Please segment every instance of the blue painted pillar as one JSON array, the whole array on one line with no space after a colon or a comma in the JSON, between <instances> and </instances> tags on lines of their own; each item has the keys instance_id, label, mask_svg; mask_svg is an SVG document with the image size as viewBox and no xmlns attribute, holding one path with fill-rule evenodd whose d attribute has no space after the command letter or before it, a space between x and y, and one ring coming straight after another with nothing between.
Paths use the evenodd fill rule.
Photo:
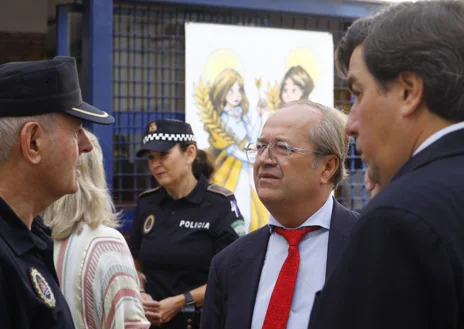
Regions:
<instances>
[{"instance_id":1,"label":"blue painted pillar","mask_svg":"<svg viewBox=\"0 0 464 329\"><path fill-rule=\"evenodd\" d=\"M69 56L69 5L57 5L56 8L56 56Z\"/></svg>"},{"instance_id":2,"label":"blue painted pillar","mask_svg":"<svg viewBox=\"0 0 464 329\"><path fill-rule=\"evenodd\" d=\"M113 9L113 0L86 0L83 2L82 41L82 79L83 97L85 101L110 114L113 114L112 101L112 69ZM103 152L104 162L107 181L111 187L113 174L112 168L113 156L113 126L93 124L86 126L98 136Z\"/></svg>"}]
</instances>

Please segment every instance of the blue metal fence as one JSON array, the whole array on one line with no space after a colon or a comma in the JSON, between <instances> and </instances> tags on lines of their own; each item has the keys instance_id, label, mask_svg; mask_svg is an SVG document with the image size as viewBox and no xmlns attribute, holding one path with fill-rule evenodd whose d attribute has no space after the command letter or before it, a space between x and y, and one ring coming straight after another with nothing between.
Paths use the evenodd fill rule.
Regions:
<instances>
[{"instance_id":1,"label":"blue metal fence","mask_svg":"<svg viewBox=\"0 0 464 329\"><path fill-rule=\"evenodd\" d=\"M135 153L140 143L145 126L151 120L162 118L173 118L183 120L185 116L185 69L184 65L185 49L184 22L206 22L308 30L327 31L333 34L336 44L352 21L339 18L325 18L300 15L245 11L239 10L185 8L172 5L119 4L114 6L113 19L113 114L117 120L113 128L113 187L115 202L119 210L125 208L129 227L132 213L139 193L151 187L155 184L149 172L146 161L135 158ZM364 166L352 146L347 164L351 176L336 192L337 199L352 209L361 209L369 199L363 184ZM345 83L336 77L334 98L337 105L348 110L351 99Z\"/></svg>"}]
</instances>

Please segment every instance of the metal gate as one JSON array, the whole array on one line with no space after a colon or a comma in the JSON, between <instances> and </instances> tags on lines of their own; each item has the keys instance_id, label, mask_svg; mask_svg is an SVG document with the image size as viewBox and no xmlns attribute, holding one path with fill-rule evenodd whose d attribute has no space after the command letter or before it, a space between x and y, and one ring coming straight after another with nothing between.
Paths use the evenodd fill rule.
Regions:
<instances>
[{"instance_id":1,"label":"metal gate","mask_svg":"<svg viewBox=\"0 0 464 329\"><path fill-rule=\"evenodd\" d=\"M124 209L129 222L139 193L153 186L154 182L147 165L147 161L135 159L135 152L140 143L145 124L151 120L162 118L184 119L185 103L185 69L184 65L185 53L185 39L184 22L202 22L306 30L327 31L332 33L336 45L351 22L339 19L259 12L232 11L220 9L204 9L169 6L138 5L115 5L113 20L113 113L116 119L113 129L113 187L115 202L118 209ZM351 176L336 192L337 199L346 206L353 209L362 209L369 197L363 185L364 166L351 146L350 156L346 164ZM345 84L335 76L335 88L334 98L337 105L348 111L351 98Z\"/></svg>"}]
</instances>

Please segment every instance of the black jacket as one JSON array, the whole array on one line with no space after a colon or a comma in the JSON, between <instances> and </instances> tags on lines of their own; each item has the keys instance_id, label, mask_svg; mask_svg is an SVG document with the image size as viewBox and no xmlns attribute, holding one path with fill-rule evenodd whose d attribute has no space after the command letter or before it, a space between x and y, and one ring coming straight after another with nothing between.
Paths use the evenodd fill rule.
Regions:
<instances>
[{"instance_id":1,"label":"black jacket","mask_svg":"<svg viewBox=\"0 0 464 329\"><path fill-rule=\"evenodd\" d=\"M366 208L354 231L343 258L321 292L316 297L310 322L310 329L355 328L404 329L451 329L464 328L464 130L459 130L446 135L411 158L398 172L387 187L376 196Z\"/></svg>"},{"instance_id":2,"label":"black jacket","mask_svg":"<svg viewBox=\"0 0 464 329\"><path fill-rule=\"evenodd\" d=\"M61 293L53 262L53 242L49 235L50 231L43 223L40 217L36 217L32 224L31 230L22 222L4 200L0 198L0 328L5 329L33 329L70 329L74 327L70 311L65 299Z\"/></svg>"}]
</instances>

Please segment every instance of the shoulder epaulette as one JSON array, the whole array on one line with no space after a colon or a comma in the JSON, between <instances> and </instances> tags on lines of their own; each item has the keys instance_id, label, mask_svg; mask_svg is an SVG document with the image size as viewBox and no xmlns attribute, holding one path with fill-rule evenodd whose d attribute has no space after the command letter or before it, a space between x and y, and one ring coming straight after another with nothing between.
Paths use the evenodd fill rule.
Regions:
<instances>
[{"instance_id":1,"label":"shoulder epaulette","mask_svg":"<svg viewBox=\"0 0 464 329\"><path fill-rule=\"evenodd\" d=\"M147 195L152 193L160 189L160 186L158 186L158 187L144 191L143 192L139 194L139 198L145 195Z\"/></svg>"},{"instance_id":2,"label":"shoulder epaulette","mask_svg":"<svg viewBox=\"0 0 464 329\"><path fill-rule=\"evenodd\" d=\"M227 197L233 195L233 192L221 186L214 184L212 184L208 186L207 190Z\"/></svg>"}]
</instances>

